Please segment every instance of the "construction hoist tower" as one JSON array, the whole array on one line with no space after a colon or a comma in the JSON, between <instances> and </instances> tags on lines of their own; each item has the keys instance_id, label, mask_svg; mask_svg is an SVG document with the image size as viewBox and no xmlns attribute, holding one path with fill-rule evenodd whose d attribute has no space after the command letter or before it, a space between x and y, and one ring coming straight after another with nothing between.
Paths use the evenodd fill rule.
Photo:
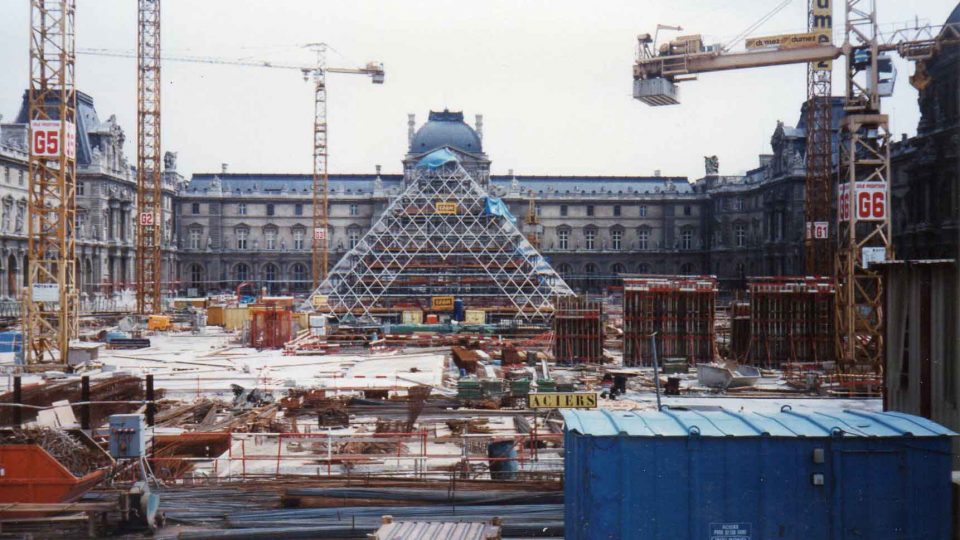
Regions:
<instances>
[{"instance_id":1,"label":"construction hoist tower","mask_svg":"<svg viewBox=\"0 0 960 540\"><path fill-rule=\"evenodd\" d=\"M306 308L329 312L343 321L351 317L369 317L379 314L394 314L402 309L435 309L450 310L455 299L461 299L467 307L482 308L491 314L523 321L543 322L551 318L556 297L573 295L572 290L530 243L518 227L516 219L501 200L490 196L464 167L454 150L443 147L423 156L408 174L407 186L388 206L366 234L335 266L311 298Z\"/></svg>"},{"instance_id":2,"label":"construction hoist tower","mask_svg":"<svg viewBox=\"0 0 960 540\"><path fill-rule=\"evenodd\" d=\"M162 196L161 155L161 91L160 0L138 0L137 93L137 191L136 260L137 312L143 314L154 314L162 312L162 227L165 222Z\"/></svg>"},{"instance_id":3,"label":"construction hoist tower","mask_svg":"<svg viewBox=\"0 0 960 540\"><path fill-rule=\"evenodd\" d=\"M29 134L28 257L28 285L24 292L23 328L25 335L25 359L27 363L67 363L71 338L77 334L78 295L76 289L75 225L76 213L76 118L74 0L31 0L30 79L28 94Z\"/></svg>"}]
</instances>

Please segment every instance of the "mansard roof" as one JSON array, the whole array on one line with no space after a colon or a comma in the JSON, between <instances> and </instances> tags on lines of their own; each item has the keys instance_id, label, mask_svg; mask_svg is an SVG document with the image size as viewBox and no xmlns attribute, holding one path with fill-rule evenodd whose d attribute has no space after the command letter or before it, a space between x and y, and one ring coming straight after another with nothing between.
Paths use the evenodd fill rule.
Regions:
<instances>
[{"instance_id":1,"label":"mansard roof","mask_svg":"<svg viewBox=\"0 0 960 540\"><path fill-rule=\"evenodd\" d=\"M506 190L510 189L512 183L516 179L522 193L532 190L537 193L570 193L595 194L640 193L672 190L677 193L692 193L693 189L686 177L636 176L571 176L549 175L491 175L491 184ZM220 191L225 194L238 193L244 194L297 193L310 193L312 189L312 176L307 174L194 173L185 190L186 194ZM331 191L344 193L369 194L373 192L376 174L333 174L328 177ZM384 189L402 184L402 174L381 174L380 179Z\"/></svg>"}]
</instances>

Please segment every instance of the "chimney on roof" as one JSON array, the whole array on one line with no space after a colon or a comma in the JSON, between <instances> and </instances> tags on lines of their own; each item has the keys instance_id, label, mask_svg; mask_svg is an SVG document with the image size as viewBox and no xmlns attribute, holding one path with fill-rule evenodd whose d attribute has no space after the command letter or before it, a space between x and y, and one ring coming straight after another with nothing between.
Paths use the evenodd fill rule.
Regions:
<instances>
[{"instance_id":1,"label":"chimney on roof","mask_svg":"<svg viewBox=\"0 0 960 540\"><path fill-rule=\"evenodd\" d=\"M510 168L512 169L508 169L508 177L509 175L512 179L514 176L514 169Z\"/></svg>"},{"instance_id":2,"label":"chimney on roof","mask_svg":"<svg viewBox=\"0 0 960 540\"><path fill-rule=\"evenodd\" d=\"M408 114L408 145L412 144L415 132L415 114L410 113L412 114Z\"/></svg>"},{"instance_id":3,"label":"chimney on roof","mask_svg":"<svg viewBox=\"0 0 960 540\"><path fill-rule=\"evenodd\" d=\"M654 171L654 176L656 177L660 177L661 175L661 170L658 169Z\"/></svg>"},{"instance_id":4,"label":"chimney on roof","mask_svg":"<svg viewBox=\"0 0 960 540\"><path fill-rule=\"evenodd\" d=\"M228 170L228 163L222 163L221 166L221 174L227 174Z\"/></svg>"},{"instance_id":5,"label":"chimney on roof","mask_svg":"<svg viewBox=\"0 0 960 540\"><path fill-rule=\"evenodd\" d=\"M480 140L482 143L483 137L483 115L478 113L475 117L475 129Z\"/></svg>"},{"instance_id":6,"label":"chimney on roof","mask_svg":"<svg viewBox=\"0 0 960 540\"><path fill-rule=\"evenodd\" d=\"M381 173L381 166L382 165L378 164L376 165L375 166L376 172L376 176L379 177L380 177Z\"/></svg>"}]
</instances>

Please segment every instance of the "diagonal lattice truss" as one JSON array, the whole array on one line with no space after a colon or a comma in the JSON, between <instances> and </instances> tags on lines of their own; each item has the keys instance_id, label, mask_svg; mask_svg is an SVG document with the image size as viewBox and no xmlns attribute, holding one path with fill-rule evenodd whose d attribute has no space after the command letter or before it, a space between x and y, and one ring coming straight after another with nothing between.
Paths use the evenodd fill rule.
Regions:
<instances>
[{"instance_id":1,"label":"diagonal lattice truss","mask_svg":"<svg viewBox=\"0 0 960 540\"><path fill-rule=\"evenodd\" d=\"M552 316L554 298L573 294L570 288L520 232L513 217L494 203L491 209L487 193L454 158L435 168L417 166L408 187L391 203L364 237L336 265L314 294L314 305L323 305L323 296L330 311L336 314L371 315L379 308L414 305L427 308L432 296L451 296L463 299L467 307L482 307L515 314L515 318L528 321L547 320Z\"/></svg>"}]
</instances>

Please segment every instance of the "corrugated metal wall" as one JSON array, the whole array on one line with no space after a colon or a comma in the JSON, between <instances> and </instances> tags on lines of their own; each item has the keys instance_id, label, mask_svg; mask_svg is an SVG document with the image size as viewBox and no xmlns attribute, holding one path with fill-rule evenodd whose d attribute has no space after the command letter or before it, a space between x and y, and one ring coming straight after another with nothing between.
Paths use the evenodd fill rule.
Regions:
<instances>
[{"instance_id":1,"label":"corrugated metal wall","mask_svg":"<svg viewBox=\"0 0 960 540\"><path fill-rule=\"evenodd\" d=\"M563 412L567 428L565 435L565 538L574 540L689 539L719 540L806 539L945 540L951 538L951 488L949 451L951 432L924 420L898 413L879 414L833 410L816 413L785 412L775 415L726 411Z\"/></svg>"},{"instance_id":2,"label":"corrugated metal wall","mask_svg":"<svg viewBox=\"0 0 960 540\"><path fill-rule=\"evenodd\" d=\"M907 412L928 418L960 432L960 363L958 341L960 337L958 313L960 301L957 297L957 266L950 260L931 261L897 261L885 264L886 274L886 328L885 409ZM953 469L960 470L960 442L954 441Z\"/></svg>"}]
</instances>

